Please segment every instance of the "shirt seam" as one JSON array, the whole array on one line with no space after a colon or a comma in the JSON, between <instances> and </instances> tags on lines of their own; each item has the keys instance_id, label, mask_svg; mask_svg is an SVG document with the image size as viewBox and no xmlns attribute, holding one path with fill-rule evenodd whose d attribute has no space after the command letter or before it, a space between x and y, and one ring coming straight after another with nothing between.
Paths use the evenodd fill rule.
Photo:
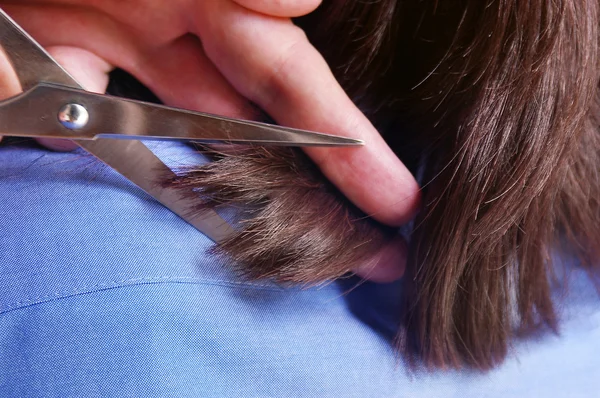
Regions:
<instances>
[{"instance_id":1,"label":"shirt seam","mask_svg":"<svg viewBox=\"0 0 600 398\"><path fill-rule=\"evenodd\" d=\"M277 286L262 284L251 284L240 282L225 280L209 280L190 277L183 277L161 276L159 277L153 277L133 278L80 286L73 288L21 300L8 304L0 305L0 314L2 314L18 309L75 296L106 290L129 286L166 283L185 284L192 284L218 286L233 288L242 288L250 290L264 290L277 292L281 292L285 289Z\"/></svg>"}]
</instances>

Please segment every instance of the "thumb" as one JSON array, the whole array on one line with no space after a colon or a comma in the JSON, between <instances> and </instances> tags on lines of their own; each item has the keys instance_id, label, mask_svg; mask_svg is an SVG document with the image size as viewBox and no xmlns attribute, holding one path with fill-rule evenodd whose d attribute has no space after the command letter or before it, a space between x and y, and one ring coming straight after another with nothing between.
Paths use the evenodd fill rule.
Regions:
<instances>
[{"instance_id":1,"label":"thumb","mask_svg":"<svg viewBox=\"0 0 600 398\"><path fill-rule=\"evenodd\" d=\"M107 62L91 52L79 48L62 46L47 47L47 50L54 59L62 66L88 91L99 93L104 93L108 84L108 73L112 70L112 66ZM54 150L65 151L69 151L78 148L76 144L69 140L65 140L41 138L37 141L47 147Z\"/></svg>"}]
</instances>

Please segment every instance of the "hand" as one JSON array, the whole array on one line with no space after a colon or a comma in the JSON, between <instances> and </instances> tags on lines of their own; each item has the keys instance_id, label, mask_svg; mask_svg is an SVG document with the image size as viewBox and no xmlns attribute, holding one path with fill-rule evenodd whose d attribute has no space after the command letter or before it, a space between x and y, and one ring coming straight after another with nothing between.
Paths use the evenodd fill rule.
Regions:
<instances>
[{"instance_id":1,"label":"hand","mask_svg":"<svg viewBox=\"0 0 600 398\"><path fill-rule=\"evenodd\" d=\"M367 119L354 105L336 81L324 60L308 41L303 31L292 23L289 18L309 13L319 5L320 0L20 0L0 5L89 90L103 92L108 84L107 72L116 67L126 70L152 90L165 104L233 117L251 119L257 116L251 103L256 104L282 125L363 139L368 145L360 148L307 148L306 152L316 162L327 177L352 201L366 213L388 225L400 225L412 218L419 201L418 184ZM374 280L383 281L397 279L403 272L404 245L395 243L381 253L382 258L377 268L355 271Z\"/></svg>"}]
</instances>

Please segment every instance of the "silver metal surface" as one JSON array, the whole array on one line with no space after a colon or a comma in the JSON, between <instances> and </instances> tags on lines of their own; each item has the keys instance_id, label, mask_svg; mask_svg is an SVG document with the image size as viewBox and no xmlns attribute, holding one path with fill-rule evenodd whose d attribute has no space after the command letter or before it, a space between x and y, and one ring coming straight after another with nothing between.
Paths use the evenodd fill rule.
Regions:
<instances>
[{"instance_id":1,"label":"silver metal surface","mask_svg":"<svg viewBox=\"0 0 600 398\"><path fill-rule=\"evenodd\" d=\"M143 102L92 93L59 85L42 83L23 93L0 103L0 113L5 131L10 131L11 135L25 137L45 137L90 140L102 137L169 140L189 140L203 142L223 142L245 144L299 146L348 146L363 145L362 141L353 139L260 123L229 118L184 110ZM54 122L52 117L64 104L79 104L68 108L71 112L81 111L89 113L89 120L74 128L69 126L76 123L63 124L67 129ZM33 114L39 118L25 117ZM80 114L85 118L85 113Z\"/></svg>"},{"instance_id":2,"label":"silver metal surface","mask_svg":"<svg viewBox=\"0 0 600 398\"><path fill-rule=\"evenodd\" d=\"M75 130L80 129L86 126L89 120L89 114L84 106L77 104L73 103L69 103L64 105L58 112L58 121L66 128L70 130Z\"/></svg>"},{"instance_id":3,"label":"silver metal surface","mask_svg":"<svg viewBox=\"0 0 600 398\"><path fill-rule=\"evenodd\" d=\"M185 193L174 189L161 186L160 182L171 177L175 174L141 142L129 140L119 141L100 139L96 141L75 141L83 148L100 159L151 195L164 205L216 242L221 241L234 231L218 214L210 210L200 214L193 212L193 206L197 201L192 191ZM4 12L0 9L0 42L19 79L23 90L28 90L42 82L54 83L82 89L81 85L73 78L41 47ZM39 110L25 104L26 119L41 122L40 117L31 117ZM9 133L13 132L3 126L9 122L2 117L0 121L0 132ZM54 109L53 120L58 124L56 114L61 106Z\"/></svg>"}]
</instances>

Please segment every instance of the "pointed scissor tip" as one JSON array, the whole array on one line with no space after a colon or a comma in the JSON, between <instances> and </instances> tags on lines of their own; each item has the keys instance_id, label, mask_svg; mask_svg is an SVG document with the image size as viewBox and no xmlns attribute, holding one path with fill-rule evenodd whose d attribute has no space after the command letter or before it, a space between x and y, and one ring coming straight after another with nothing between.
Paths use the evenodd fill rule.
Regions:
<instances>
[{"instance_id":1,"label":"pointed scissor tip","mask_svg":"<svg viewBox=\"0 0 600 398\"><path fill-rule=\"evenodd\" d=\"M332 140L331 145L336 146L364 146L365 142L363 140L351 138L335 136L331 136L335 138Z\"/></svg>"}]
</instances>

